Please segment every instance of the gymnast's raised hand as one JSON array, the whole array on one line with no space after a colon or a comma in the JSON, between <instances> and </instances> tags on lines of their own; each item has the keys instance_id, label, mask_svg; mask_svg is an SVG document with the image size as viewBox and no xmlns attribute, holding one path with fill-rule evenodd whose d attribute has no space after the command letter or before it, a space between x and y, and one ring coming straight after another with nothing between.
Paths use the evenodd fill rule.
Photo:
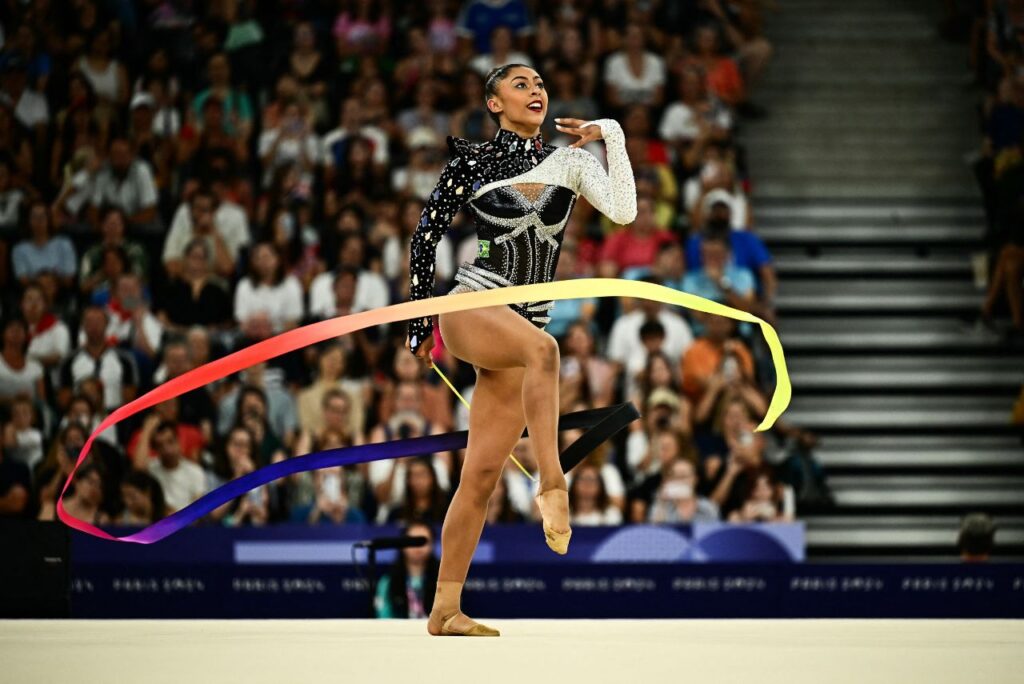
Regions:
<instances>
[{"instance_id":1,"label":"gymnast's raised hand","mask_svg":"<svg viewBox=\"0 0 1024 684\"><path fill-rule=\"evenodd\" d=\"M600 126L593 123L581 119L571 118L555 118L556 125L556 129L567 134L581 136L580 139L570 144L569 147L581 147L593 141L602 139L603 135Z\"/></svg>"}]
</instances>

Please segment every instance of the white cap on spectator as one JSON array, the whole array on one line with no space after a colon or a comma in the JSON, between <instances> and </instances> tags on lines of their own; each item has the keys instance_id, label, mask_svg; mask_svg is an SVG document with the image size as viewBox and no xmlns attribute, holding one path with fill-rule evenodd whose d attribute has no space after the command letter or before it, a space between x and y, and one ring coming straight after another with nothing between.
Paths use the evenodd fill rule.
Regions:
<instances>
[{"instance_id":1,"label":"white cap on spectator","mask_svg":"<svg viewBox=\"0 0 1024 684\"><path fill-rule=\"evenodd\" d=\"M659 387L650 393L647 399L647 405L653 408L658 405L666 405L675 408L679 408L680 404L680 399L676 393L664 387Z\"/></svg>"},{"instance_id":2,"label":"white cap on spectator","mask_svg":"<svg viewBox=\"0 0 1024 684\"><path fill-rule=\"evenodd\" d=\"M130 109L134 110L139 107L147 106L151 108L155 108L155 98L148 92L142 91L135 94L132 98L130 104Z\"/></svg>"},{"instance_id":3,"label":"white cap on spectator","mask_svg":"<svg viewBox=\"0 0 1024 684\"><path fill-rule=\"evenodd\" d=\"M733 204L733 195L725 189L717 188L708 192L704 197L702 201L702 207L705 212L711 209L715 203L722 202L728 204L731 208Z\"/></svg>"},{"instance_id":4,"label":"white cap on spectator","mask_svg":"<svg viewBox=\"0 0 1024 684\"><path fill-rule=\"evenodd\" d=\"M410 149L414 149L420 147L435 147L439 146L440 142L439 136L430 128L425 126L416 126L409 134L407 138L407 144Z\"/></svg>"}]
</instances>

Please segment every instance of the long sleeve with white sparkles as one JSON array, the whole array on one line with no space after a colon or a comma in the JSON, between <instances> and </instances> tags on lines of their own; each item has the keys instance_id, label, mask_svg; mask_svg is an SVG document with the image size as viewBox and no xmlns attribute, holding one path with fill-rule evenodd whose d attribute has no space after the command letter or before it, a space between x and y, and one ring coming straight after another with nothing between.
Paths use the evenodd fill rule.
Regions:
<instances>
[{"instance_id":1,"label":"long sleeve with white sparkles","mask_svg":"<svg viewBox=\"0 0 1024 684\"><path fill-rule=\"evenodd\" d=\"M470 189L467 185L468 167L460 158L454 158L446 165L420 216L420 220L411 240L410 251L410 300L424 299L432 296L434 285L436 253L437 246L457 213L468 200L471 194ZM432 316L410 319L408 326L411 350L415 353L423 341L431 334L433 327Z\"/></svg>"},{"instance_id":2,"label":"long sleeve with white sparkles","mask_svg":"<svg viewBox=\"0 0 1024 684\"><path fill-rule=\"evenodd\" d=\"M580 149L581 164L579 169L578 185L580 193L599 211L618 224L627 224L634 221L637 211L635 182L632 168L625 147L625 136L618 122L612 119L599 119L583 125L596 125L600 126L606 147L608 164L607 174L596 158L585 150Z\"/></svg>"}]
</instances>

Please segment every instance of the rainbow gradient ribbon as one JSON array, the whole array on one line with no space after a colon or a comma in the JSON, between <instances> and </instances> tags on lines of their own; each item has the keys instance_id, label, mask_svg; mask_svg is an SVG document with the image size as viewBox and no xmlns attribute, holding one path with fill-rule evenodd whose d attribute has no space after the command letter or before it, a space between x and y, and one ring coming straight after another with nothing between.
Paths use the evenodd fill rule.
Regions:
<instances>
[{"instance_id":1,"label":"rainbow gradient ribbon","mask_svg":"<svg viewBox=\"0 0 1024 684\"><path fill-rule=\"evenodd\" d=\"M776 370L776 386L765 416L755 431L767 431L790 403L791 387L782 347L776 332L770 324L754 315L701 297L652 283L612 278L583 278L569 280L475 291L404 302L373 310L346 315L297 328L252 345L204 365L166 382L110 413L92 433L82 448L75 465L57 499L56 507L58 518L74 529L108 540L139 543L152 543L180 529L196 518L196 502L131 535L116 537L91 524L69 515L63 505L63 496L99 434L120 421L155 405L267 360L317 343L371 327L444 313L525 302L600 297L631 297L675 305L758 325L768 345ZM394 442L363 445L316 453L272 464L225 484L204 496L201 500L220 505L260 485L294 472L350 463L389 458L448 449L438 435ZM346 451L345 458L338 458L338 451Z\"/></svg>"}]
</instances>

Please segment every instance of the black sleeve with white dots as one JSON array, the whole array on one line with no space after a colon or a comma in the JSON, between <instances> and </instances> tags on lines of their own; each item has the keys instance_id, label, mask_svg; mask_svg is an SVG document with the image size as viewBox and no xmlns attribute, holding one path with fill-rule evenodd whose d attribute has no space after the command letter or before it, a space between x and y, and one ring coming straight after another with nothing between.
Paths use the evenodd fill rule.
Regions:
<instances>
[{"instance_id":1,"label":"black sleeve with white dots","mask_svg":"<svg viewBox=\"0 0 1024 684\"><path fill-rule=\"evenodd\" d=\"M410 301L431 297L434 288L436 248L457 213L469 199L472 193L469 186L471 169L458 157L454 157L445 166L435 187L427 201L411 240L410 251ZM432 333L433 325L432 317L410 319L408 326L410 348L414 354L423 341Z\"/></svg>"}]
</instances>

